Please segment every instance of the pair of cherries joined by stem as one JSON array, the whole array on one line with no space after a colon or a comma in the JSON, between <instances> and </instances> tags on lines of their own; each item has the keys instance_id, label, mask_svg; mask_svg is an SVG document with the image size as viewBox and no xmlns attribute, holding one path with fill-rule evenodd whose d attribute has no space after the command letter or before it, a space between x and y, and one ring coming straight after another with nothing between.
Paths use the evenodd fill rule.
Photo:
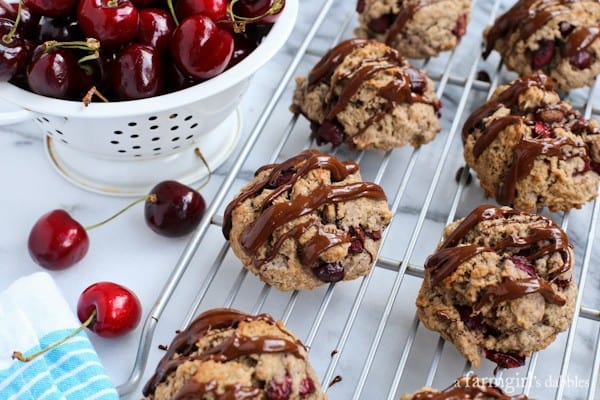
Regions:
<instances>
[{"instance_id":1,"label":"pair of cherries joined by stem","mask_svg":"<svg viewBox=\"0 0 600 400\"><path fill-rule=\"evenodd\" d=\"M141 99L179 90L213 77L236 64L256 48L285 5L285 0L178 0L174 6L173 1L135 0L21 0L16 11L12 5L0 0L0 80L8 80L40 95L71 100L80 99L94 87L107 96L100 96L104 101ZM95 48L85 48L85 44L91 40L98 44Z\"/></svg>"}]
</instances>

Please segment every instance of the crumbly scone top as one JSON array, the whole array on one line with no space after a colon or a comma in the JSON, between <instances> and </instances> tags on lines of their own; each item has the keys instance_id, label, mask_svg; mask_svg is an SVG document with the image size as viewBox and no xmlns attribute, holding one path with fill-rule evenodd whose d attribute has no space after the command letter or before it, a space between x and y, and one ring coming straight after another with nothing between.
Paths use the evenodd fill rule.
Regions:
<instances>
[{"instance_id":1,"label":"crumbly scone top","mask_svg":"<svg viewBox=\"0 0 600 400\"><path fill-rule=\"evenodd\" d=\"M521 124L528 127L527 133L523 135L513 150L513 158L504 175L504 181L497 189L496 198L502 205L511 205L515 199L517 182L529 175L535 159L541 155L557 157L562 160L578 157L583 160L584 170L578 172L582 174L591 169L600 171L598 161L589 156L594 154L592 137L600 138L600 131L595 123L585 120L582 115L560 99L552 90L553 86L551 80L543 74L533 74L514 81L489 101L474 111L464 124L463 131L463 142L471 135L478 134L473 147L473 155L476 159L490 146L502 131L510 125ZM551 101L542 101L543 106L533 109L522 97L533 88L541 89L540 97L550 93ZM490 124L487 118L494 117Z\"/></svg>"},{"instance_id":2,"label":"crumbly scone top","mask_svg":"<svg viewBox=\"0 0 600 400\"><path fill-rule=\"evenodd\" d=\"M403 396L401 400L461 400L478 399L511 400L528 400L528 396L520 395L510 396L496 386L489 384L480 379L475 375L469 375L457 379L454 384L441 391L433 389L423 389L419 391L411 396Z\"/></svg>"},{"instance_id":3,"label":"crumbly scone top","mask_svg":"<svg viewBox=\"0 0 600 400\"><path fill-rule=\"evenodd\" d=\"M227 206L224 217L223 234L228 240L232 225L232 212L243 202L260 194L265 190L272 191L262 201L256 219L245 228L240 238L242 248L253 257L255 263L265 263L277 254L278 248L286 239L291 238L297 240L310 228L317 225L309 220L288 231L277 242L274 247L264 259L258 261L258 251L273 235L276 229L325 205L365 198L376 200L386 200L386 196L382 188L377 184L368 182L357 182L339 185L324 185L309 193L289 197L288 201L274 201L279 197L291 192L295 183L316 169L325 169L330 172L332 182L340 182L358 171L358 164L352 161L343 162L331 155L325 154L311 148L279 164L266 165L255 172L257 176L266 171L265 177L244 190ZM315 264L320 254L341 243L351 243L353 239L349 233L332 233L320 229L302 248L300 258L303 264L310 266Z\"/></svg>"},{"instance_id":4,"label":"crumbly scone top","mask_svg":"<svg viewBox=\"0 0 600 400\"><path fill-rule=\"evenodd\" d=\"M185 362L198 360L203 361L211 360L219 362L226 362L247 355L269 353L289 353L300 358L305 358L306 350L303 344L289 333L268 314L262 314L254 316L231 309L215 309L202 313L184 330L177 334L159 363L155 373L146 384L143 390L143 395L148 396L154 393L158 385L165 380L167 376ZM247 322L262 321L280 329L283 337L254 336L248 337L236 333L214 347L200 354L195 354L198 349L197 344L204 336L214 331L235 329L242 322ZM189 380L179 390L175 398L189 398L193 395L199 398L206 394L211 393L217 398L256 398L260 393L260 389L235 385L227 387L224 394L219 395L214 391L218 388L216 382L199 383L193 380Z\"/></svg>"}]
</instances>

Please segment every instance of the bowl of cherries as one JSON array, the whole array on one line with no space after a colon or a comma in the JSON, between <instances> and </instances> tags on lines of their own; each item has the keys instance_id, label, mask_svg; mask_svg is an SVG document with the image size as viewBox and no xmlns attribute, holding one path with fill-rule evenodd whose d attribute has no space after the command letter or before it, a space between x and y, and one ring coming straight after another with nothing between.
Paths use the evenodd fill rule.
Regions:
<instances>
[{"instance_id":1,"label":"bowl of cherries","mask_svg":"<svg viewBox=\"0 0 600 400\"><path fill-rule=\"evenodd\" d=\"M239 140L241 121L237 108L253 74L271 59L282 47L291 33L298 11L298 0L24 0L16 2L0 1L0 98L26 111L45 136L46 151L51 163L61 175L79 186L101 193L132 196L146 193L157 181L169 179L190 183L200 180L226 160Z\"/></svg>"}]
</instances>

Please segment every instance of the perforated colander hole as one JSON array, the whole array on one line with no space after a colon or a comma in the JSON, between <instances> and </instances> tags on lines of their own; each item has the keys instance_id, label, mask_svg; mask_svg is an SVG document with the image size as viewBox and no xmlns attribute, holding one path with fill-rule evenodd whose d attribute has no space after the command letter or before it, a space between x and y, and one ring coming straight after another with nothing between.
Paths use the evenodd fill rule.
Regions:
<instances>
[{"instance_id":1,"label":"perforated colander hole","mask_svg":"<svg viewBox=\"0 0 600 400\"><path fill-rule=\"evenodd\" d=\"M63 142L64 144L68 144L68 141L64 139L60 139L62 143Z\"/></svg>"},{"instance_id":2,"label":"perforated colander hole","mask_svg":"<svg viewBox=\"0 0 600 400\"><path fill-rule=\"evenodd\" d=\"M160 137L154 137L150 140L154 142L156 141L159 141L160 139Z\"/></svg>"},{"instance_id":3,"label":"perforated colander hole","mask_svg":"<svg viewBox=\"0 0 600 400\"><path fill-rule=\"evenodd\" d=\"M154 121L157 120L157 116L151 116L147 119L150 121Z\"/></svg>"},{"instance_id":4,"label":"perforated colander hole","mask_svg":"<svg viewBox=\"0 0 600 400\"><path fill-rule=\"evenodd\" d=\"M150 126L150 128L151 130L155 130L159 128L159 126L157 125L154 125Z\"/></svg>"},{"instance_id":5,"label":"perforated colander hole","mask_svg":"<svg viewBox=\"0 0 600 400\"><path fill-rule=\"evenodd\" d=\"M195 123L191 125L190 128L191 129L193 129L197 127L198 125L198 123Z\"/></svg>"},{"instance_id":6,"label":"perforated colander hole","mask_svg":"<svg viewBox=\"0 0 600 400\"><path fill-rule=\"evenodd\" d=\"M132 127L137 126L137 123L135 122L130 122L129 121L128 126Z\"/></svg>"},{"instance_id":7,"label":"perforated colander hole","mask_svg":"<svg viewBox=\"0 0 600 400\"><path fill-rule=\"evenodd\" d=\"M177 118L178 114L176 113L172 113L174 114L169 115L169 119L173 119Z\"/></svg>"},{"instance_id":8,"label":"perforated colander hole","mask_svg":"<svg viewBox=\"0 0 600 400\"><path fill-rule=\"evenodd\" d=\"M128 151L121 149L120 150L119 148L118 153L125 153Z\"/></svg>"},{"instance_id":9,"label":"perforated colander hole","mask_svg":"<svg viewBox=\"0 0 600 400\"><path fill-rule=\"evenodd\" d=\"M194 136L195 135L190 135L188 136L184 139L188 140L192 139Z\"/></svg>"},{"instance_id":10,"label":"perforated colander hole","mask_svg":"<svg viewBox=\"0 0 600 400\"><path fill-rule=\"evenodd\" d=\"M36 119L36 121L42 124L43 122L44 124L44 120L40 117Z\"/></svg>"},{"instance_id":11,"label":"perforated colander hole","mask_svg":"<svg viewBox=\"0 0 600 400\"><path fill-rule=\"evenodd\" d=\"M175 146L171 149L175 150L180 149L181 146L177 145L179 146Z\"/></svg>"},{"instance_id":12,"label":"perforated colander hole","mask_svg":"<svg viewBox=\"0 0 600 400\"><path fill-rule=\"evenodd\" d=\"M162 148L161 147L157 147L152 150L156 152L162 150Z\"/></svg>"},{"instance_id":13,"label":"perforated colander hole","mask_svg":"<svg viewBox=\"0 0 600 400\"><path fill-rule=\"evenodd\" d=\"M188 121L192 119L194 117L191 115L187 115L189 116L185 117L184 121Z\"/></svg>"},{"instance_id":14,"label":"perforated colander hole","mask_svg":"<svg viewBox=\"0 0 600 400\"><path fill-rule=\"evenodd\" d=\"M180 140L180 137L175 137L171 139L172 142L176 142L176 141Z\"/></svg>"},{"instance_id":15,"label":"perforated colander hole","mask_svg":"<svg viewBox=\"0 0 600 400\"><path fill-rule=\"evenodd\" d=\"M132 145L132 149L136 150L141 148L141 146L137 145L133 146Z\"/></svg>"},{"instance_id":16,"label":"perforated colander hole","mask_svg":"<svg viewBox=\"0 0 600 400\"><path fill-rule=\"evenodd\" d=\"M46 131L46 132L49 136L53 136L54 134L54 133L50 131Z\"/></svg>"},{"instance_id":17,"label":"perforated colander hole","mask_svg":"<svg viewBox=\"0 0 600 400\"><path fill-rule=\"evenodd\" d=\"M134 134L130 135L130 138L134 139L139 138L139 134Z\"/></svg>"},{"instance_id":18,"label":"perforated colander hole","mask_svg":"<svg viewBox=\"0 0 600 400\"><path fill-rule=\"evenodd\" d=\"M170 129L171 131L175 131L175 130L179 129L179 126L175 125L176 126L172 126Z\"/></svg>"},{"instance_id":19,"label":"perforated colander hole","mask_svg":"<svg viewBox=\"0 0 600 400\"><path fill-rule=\"evenodd\" d=\"M47 123L49 123L50 122L48 118L44 117L42 117L42 120L46 122Z\"/></svg>"},{"instance_id":20,"label":"perforated colander hole","mask_svg":"<svg viewBox=\"0 0 600 400\"><path fill-rule=\"evenodd\" d=\"M115 145L120 143L120 142L116 140L114 140L110 141L111 144L115 144Z\"/></svg>"},{"instance_id":21,"label":"perforated colander hole","mask_svg":"<svg viewBox=\"0 0 600 400\"><path fill-rule=\"evenodd\" d=\"M141 154L135 154L134 157L138 158L142 156Z\"/></svg>"},{"instance_id":22,"label":"perforated colander hole","mask_svg":"<svg viewBox=\"0 0 600 400\"><path fill-rule=\"evenodd\" d=\"M116 135L120 135L124 133L123 132L119 130L116 130L112 132Z\"/></svg>"},{"instance_id":23,"label":"perforated colander hole","mask_svg":"<svg viewBox=\"0 0 600 400\"><path fill-rule=\"evenodd\" d=\"M55 132L61 135L64 135L63 132L57 129L56 128Z\"/></svg>"}]
</instances>

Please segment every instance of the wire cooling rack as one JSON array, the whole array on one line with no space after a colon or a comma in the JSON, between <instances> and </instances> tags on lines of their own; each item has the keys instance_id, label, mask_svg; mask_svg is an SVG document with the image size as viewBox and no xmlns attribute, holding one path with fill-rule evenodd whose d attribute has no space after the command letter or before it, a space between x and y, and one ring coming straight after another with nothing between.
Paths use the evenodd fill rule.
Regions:
<instances>
[{"instance_id":1,"label":"wire cooling rack","mask_svg":"<svg viewBox=\"0 0 600 400\"><path fill-rule=\"evenodd\" d=\"M460 375L473 372L490 379L510 393L523 393L541 399L599 399L597 384L600 364L600 294L598 274L589 273L594 264L599 264L600 245L596 239L600 202L596 201L569 213L548 214L568 232L576 254L576 276L580 290L577 302L578 313L569 331L564 333L547 349L532 356L522 368L500 371L493 377L494 365L487 361L475 372L453 346L419 324L414 303L423 273L423 261L434 250L446 224L465 215L479 204L489 203L463 161L460 133L463 123L473 109L485 101L499 84L515 77L502 69L496 54L484 61L480 58L481 32L498 14L511 5L511 1L473 1L473 16L466 35L456 50L415 65L425 69L436 82L437 93L443 103L443 131L433 142L417 149L407 147L389 152L353 152L345 148L320 150L333 152L342 159L354 159L360 164L363 178L381 184L387 193L394 219L384 234L382 248L371 274L359 280L328 285L312 291L282 293L263 284L241 267L220 232L223 210L258 165L280 161L314 144L308 137L308 123L288 113L295 74L306 74L328 47L351 35L357 21L353 1L308 1L302 4L301 15L309 14L311 7L316 14L308 17L314 23L293 51L295 55L248 137L200 225L183 252L145 322L131 376L118 388L121 395L137 390L145 370L156 367L147 363L149 353L157 350L153 342L155 330L172 296L178 295L180 284L194 280L195 291L188 310L168 310L185 316L179 328L185 326L200 312L213 307L234 307L251 313L268 312L288 325L310 349L310 358L330 399L398 399L401 394L425 386L445 387ZM587 118L596 115L593 88L574 91L570 100ZM254 165L249 159L259 149L272 157ZM321 39L324 31L334 32L325 45Z\"/></svg>"}]
</instances>

